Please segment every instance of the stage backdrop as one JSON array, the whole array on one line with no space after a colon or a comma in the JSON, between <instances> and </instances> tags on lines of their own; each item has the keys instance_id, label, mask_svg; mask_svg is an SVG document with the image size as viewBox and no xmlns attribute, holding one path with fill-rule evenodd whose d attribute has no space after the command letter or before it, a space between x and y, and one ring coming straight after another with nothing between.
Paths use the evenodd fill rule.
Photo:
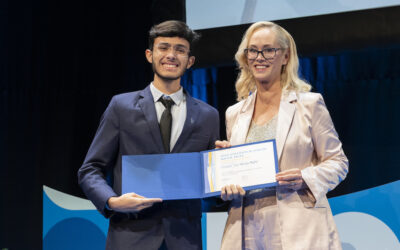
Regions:
<instances>
[{"instance_id":1,"label":"stage backdrop","mask_svg":"<svg viewBox=\"0 0 400 250\"><path fill-rule=\"evenodd\" d=\"M113 95L144 88L151 80L153 74L144 57L144 51L147 47L147 32L151 25L169 19L185 20L184 1L171 1L163 0L141 1L70 0L66 1L32 0L6 1L0 1L0 166L2 170L0 177L1 200L0 213L0 249L41 249L43 240L54 232L48 227L45 236L43 222L47 221L47 211L43 206L43 185L76 197L85 198L78 184L76 175L94 135L101 115ZM320 93L324 96L350 161L350 171L347 179L335 190L328 195L333 198L357 192L387 184L399 179L398 141L399 137L399 56L400 33L399 6L386 8L277 21L295 37L301 57L303 74ZM188 73L203 79L200 84L190 76L184 85L192 92L218 108L223 122L225 109L235 102L234 84L237 73L232 57L248 24L200 31L203 35L201 42L194 51L197 58L195 66L203 68ZM101 218L97 212L89 209L85 228L95 228L94 221ZM63 205L61 218L69 218L78 210L67 211L72 205ZM384 188L380 194L384 198L392 189ZM359 203L367 207L377 205L370 202ZM76 225L74 220L68 220L66 225ZM222 121L222 140L226 132ZM104 233L104 229L98 229L96 236ZM86 210L90 203L84 201ZM379 219L389 226L386 219Z\"/></svg>"},{"instance_id":2,"label":"stage backdrop","mask_svg":"<svg viewBox=\"0 0 400 250\"><path fill-rule=\"evenodd\" d=\"M400 106L397 96L400 92L400 47L390 47L388 48L372 48L355 51L345 51L335 54L300 58L301 75L313 85L313 90L322 93L343 144L344 150L350 161L350 171L348 177L335 190L328 194L329 200L340 235L343 249L348 250L400 249L400 180L399 160L395 152L400 152L396 142L400 140L400 134L396 130L400 125L400 118L395 115ZM107 227L106 220L99 215L90 202L67 196L44 186L43 249L51 249L61 242L70 248L80 247L74 245L78 238L83 246L95 246L90 241L97 239L96 244L104 244ZM191 70L184 76L182 85L194 96L219 107L222 119L225 106L233 104L233 82L235 65L222 67L213 67ZM203 244L205 249L219 249L220 243L227 214L223 213L203 213ZM85 234L94 233L83 240L81 230L85 230ZM228 105L226 99L217 97L228 95L231 101ZM82 204L81 210L76 204ZM72 228L76 229L69 233Z\"/></svg>"},{"instance_id":3,"label":"stage backdrop","mask_svg":"<svg viewBox=\"0 0 400 250\"><path fill-rule=\"evenodd\" d=\"M400 209L398 205L400 201L400 181L350 194L329 199L342 244L343 250L371 250L382 249L395 250L400 249ZM43 250L65 250L74 249L91 250L104 249L108 226L108 220L101 216L89 201L60 192L45 186L43 186ZM219 250L227 215L226 211L218 213L203 213L202 221L203 237L203 250Z\"/></svg>"}]
</instances>

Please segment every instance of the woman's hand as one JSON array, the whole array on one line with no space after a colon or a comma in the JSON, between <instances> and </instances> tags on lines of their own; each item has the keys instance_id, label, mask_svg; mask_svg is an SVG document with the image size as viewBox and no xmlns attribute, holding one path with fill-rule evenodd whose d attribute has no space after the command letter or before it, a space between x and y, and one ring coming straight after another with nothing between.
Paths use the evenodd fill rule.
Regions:
<instances>
[{"instance_id":1,"label":"woman's hand","mask_svg":"<svg viewBox=\"0 0 400 250\"><path fill-rule=\"evenodd\" d=\"M229 185L222 187L221 192L221 199L225 201L241 198L245 195L245 191L244 190L241 186L232 184L230 185Z\"/></svg>"},{"instance_id":2,"label":"woman's hand","mask_svg":"<svg viewBox=\"0 0 400 250\"><path fill-rule=\"evenodd\" d=\"M301 170L297 168L292 169L279 172L276 176L276 181L277 179L279 186L283 186L296 191L300 189L303 189L306 185L302 177Z\"/></svg>"},{"instance_id":3,"label":"woman's hand","mask_svg":"<svg viewBox=\"0 0 400 250\"><path fill-rule=\"evenodd\" d=\"M230 142L225 140L223 141L219 141L218 139L215 143L216 149L225 148L231 147L231 146Z\"/></svg>"}]
</instances>

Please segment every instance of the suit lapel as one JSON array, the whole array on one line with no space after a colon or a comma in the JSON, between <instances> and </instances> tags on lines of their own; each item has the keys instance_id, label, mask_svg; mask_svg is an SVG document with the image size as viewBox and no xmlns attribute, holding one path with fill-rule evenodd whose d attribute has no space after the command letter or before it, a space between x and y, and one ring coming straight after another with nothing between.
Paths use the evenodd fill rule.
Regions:
<instances>
[{"instance_id":1,"label":"suit lapel","mask_svg":"<svg viewBox=\"0 0 400 250\"><path fill-rule=\"evenodd\" d=\"M173 153L179 152L180 149L191 133L194 127L194 125L196 121L199 114L199 110L197 108L198 104L197 101L193 98L184 90L184 92L186 96L186 107L187 111L185 123L181 133L174 147L171 151Z\"/></svg>"},{"instance_id":2,"label":"suit lapel","mask_svg":"<svg viewBox=\"0 0 400 250\"><path fill-rule=\"evenodd\" d=\"M249 96L244 103L236 120L237 121L232 130L231 140L231 144L234 145L244 144L245 142L252 118L253 115L256 97L256 92Z\"/></svg>"},{"instance_id":3,"label":"suit lapel","mask_svg":"<svg viewBox=\"0 0 400 250\"><path fill-rule=\"evenodd\" d=\"M142 90L140 94L141 98L139 99L138 103L144 115L151 132L152 137L155 143L158 148L158 151L163 152L164 152L159 125L158 122L153 97L150 90L149 86Z\"/></svg>"},{"instance_id":4,"label":"suit lapel","mask_svg":"<svg viewBox=\"0 0 400 250\"><path fill-rule=\"evenodd\" d=\"M279 109L277 125L276 144L277 142L278 159L280 159L287 136L292 123L293 119L296 109L294 103L297 99L295 92L289 92L289 94L285 96L282 97Z\"/></svg>"}]
</instances>

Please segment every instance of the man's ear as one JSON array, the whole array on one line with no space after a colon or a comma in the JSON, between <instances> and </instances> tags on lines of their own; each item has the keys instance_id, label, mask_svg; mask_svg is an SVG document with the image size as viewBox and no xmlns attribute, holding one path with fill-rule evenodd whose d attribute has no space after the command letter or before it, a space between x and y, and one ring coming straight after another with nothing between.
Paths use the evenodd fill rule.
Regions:
<instances>
[{"instance_id":1,"label":"man's ear","mask_svg":"<svg viewBox=\"0 0 400 250\"><path fill-rule=\"evenodd\" d=\"M152 50L148 49L145 50L145 55L148 62L151 63L152 63Z\"/></svg>"},{"instance_id":2,"label":"man's ear","mask_svg":"<svg viewBox=\"0 0 400 250\"><path fill-rule=\"evenodd\" d=\"M195 61L195 57L194 56L190 56L188 60L188 63L186 68L188 69L193 65Z\"/></svg>"}]
</instances>

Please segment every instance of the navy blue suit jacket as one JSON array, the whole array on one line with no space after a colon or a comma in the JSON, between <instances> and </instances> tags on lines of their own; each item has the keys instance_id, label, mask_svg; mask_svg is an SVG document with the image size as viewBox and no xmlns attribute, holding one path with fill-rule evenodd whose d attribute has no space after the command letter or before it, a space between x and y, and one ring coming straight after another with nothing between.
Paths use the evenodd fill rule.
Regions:
<instances>
[{"instance_id":1,"label":"navy blue suit jacket","mask_svg":"<svg viewBox=\"0 0 400 250\"><path fill-rule=\"evenodd\" d=\"M143 90L114 96L103 115L98 129L83 164L78 173L79 183L86 195L103 215L107 217L111 216L109 231L107 241L107 248L114 249L127 249L131 247L144 247L144 249L157 249L158 242L165 240L171 248L176 249L201 248L201 230L200 226L201 208L200 200L167 201L157 204L138 213L130 214L113 213L106 208L106 202L110 197L121 195L121 167L122 155L156 154L164 153L160 130L153 99L149 86ZM214 148L215 140L219 139L219 115L217 110L205 103L192 97L186 92L187 115L182 132L171 152L175 153L184 152L197 152ZM113 184L109 184L106 179L106 173L113 172ZM197 234L194 237L187 234ZM189 242L189 246L184 242Z\"/></svg>"}]
</instances>

